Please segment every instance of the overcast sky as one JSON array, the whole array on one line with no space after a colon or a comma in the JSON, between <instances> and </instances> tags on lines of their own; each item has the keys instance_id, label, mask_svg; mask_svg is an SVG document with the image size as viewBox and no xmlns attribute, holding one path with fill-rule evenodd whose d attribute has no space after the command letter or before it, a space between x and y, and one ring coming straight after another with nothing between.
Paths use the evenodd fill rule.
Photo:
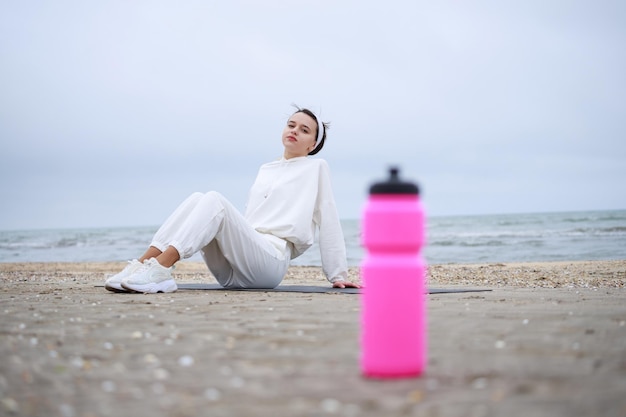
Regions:
<instances>
[{"instance_id":1,"label":"overcast sky","mask_svg":"<svg viewBox=\"0 0 626 417\"><path fill-rule=\"evenodd\" d=\"M399 166L405 178L418 182L430 216L626 208L626 4L623 0L425 1L281 1L95 1L0 2L0 229L158 225L192 191L220 191L242 210L259 165L282 156L281 131L295 104L313 109L331 124L327 144L319 156L329 161L337 204L342 218L359 218L370 182L383 177L391 163Z\"/></svg>"}]
</instances>

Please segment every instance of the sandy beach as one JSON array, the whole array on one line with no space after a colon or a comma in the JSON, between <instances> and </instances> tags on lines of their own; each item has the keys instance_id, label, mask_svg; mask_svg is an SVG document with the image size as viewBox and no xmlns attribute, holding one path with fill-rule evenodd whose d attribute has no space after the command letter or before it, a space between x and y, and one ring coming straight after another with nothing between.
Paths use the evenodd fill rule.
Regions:
<instances>
[{"instance_id":1,"label":"sandy beach","mask_svg":"<svg viewBox=\"0 0 626 417\"><path fill-rule=\"evenodd\" d=\"M137 415L164 416L546 416L626 416L626 261L607 261L466 265L436 265L429 268L429 287L457 289L485 289L490 291L428 295L429 351L428 369L422 377L389 381L364 379L359 372L359 295L335 294L182 290L171 294L113 294L101 288L105 274L120 271L122 263L44 263L0 264L0 357L0 416L48 416L81 417ZM203 264L182 262L174 273L179 283L215 283ZM328 286L318 267L292 267L283 283ZM359 281L358 268L350 269L351 280Z\"/></svg>"}]
</instances>

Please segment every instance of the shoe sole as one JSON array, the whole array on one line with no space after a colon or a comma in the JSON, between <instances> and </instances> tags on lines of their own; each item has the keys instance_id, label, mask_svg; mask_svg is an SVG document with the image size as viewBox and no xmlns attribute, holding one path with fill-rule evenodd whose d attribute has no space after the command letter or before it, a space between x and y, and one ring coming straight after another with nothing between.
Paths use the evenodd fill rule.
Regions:
<instances>
[{"instance_id":1,"label":"shoe sole","mask_svg":"<svg viewBox=\"0 0 626 417\"><path fill-rule=\"evenodd\" d=\"M105 284L105 289L112 292L117 293L128 293L129 291L123 288L119 288Z\"/></svg>"},{"instance_id":2,"label":"shoe sole","mask_svg":"<svg viewBox=\"0 0 626 417\"><path fill-rule=\"evenodd\" d=\"M141 293L169 293L174 292L178 289L176 282L173 280L167 280L158 283L142 284L136 284L122 283L121 286L125 289L129 291Z\"/></svg>"}]
</instances>

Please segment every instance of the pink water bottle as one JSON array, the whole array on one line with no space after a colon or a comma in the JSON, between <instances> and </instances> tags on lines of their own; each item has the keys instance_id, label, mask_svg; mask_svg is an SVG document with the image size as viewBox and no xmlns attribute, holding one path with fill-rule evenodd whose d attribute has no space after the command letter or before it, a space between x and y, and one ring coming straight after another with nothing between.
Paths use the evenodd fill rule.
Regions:
<instances>
[{"instance_id":1,"label":"pink water bottle","mask_svg":"<svg viewBox=\"0 0 626 417\"><path fill-rule=\"evenodd\" d=\"M421 253L425 240L424 232L425 214L420 200L418 185L400 180L397 168L390 168L390 178L383 182L373 184L370 189L370 195L364 210L361 227L362 235L361 240L366 252L360 268L364 286L361 297L361 370L364 376L375 378L400 378L420 375L425 369L427 357L426 302L426 265Z\"/></svg>"}]
</instances>

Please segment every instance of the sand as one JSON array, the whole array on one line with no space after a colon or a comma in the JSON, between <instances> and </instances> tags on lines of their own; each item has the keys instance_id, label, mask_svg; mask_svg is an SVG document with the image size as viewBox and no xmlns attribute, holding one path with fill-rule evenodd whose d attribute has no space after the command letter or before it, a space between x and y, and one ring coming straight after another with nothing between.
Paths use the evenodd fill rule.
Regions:
<instances>
[{"instance_id":1,"label":"sand","mask_svg":"<svg viewBox=\"0 0 626 417\"><path fill-rule=\"evenodd\" d=\"M429 348L428 368L422 377L388 381L364 379L359 371L359 295L217 291L181 291L171 294L111 294L101 287L105 273L118 272L123 263L52 263L0 264L0 415L82 417L136 415L165 416L537 416L626 416L626 261L573 262L467 265L438 265L430 267L429 286L455 289L478 288L492 290L487 292L428 295ZM291 267L284 284L328 285L317 267ZM215 282L201 263L180 263L175 274L179 282ZM358 281L358 269L351 268L351 279Z\"/></svg>"}]
</instances>

